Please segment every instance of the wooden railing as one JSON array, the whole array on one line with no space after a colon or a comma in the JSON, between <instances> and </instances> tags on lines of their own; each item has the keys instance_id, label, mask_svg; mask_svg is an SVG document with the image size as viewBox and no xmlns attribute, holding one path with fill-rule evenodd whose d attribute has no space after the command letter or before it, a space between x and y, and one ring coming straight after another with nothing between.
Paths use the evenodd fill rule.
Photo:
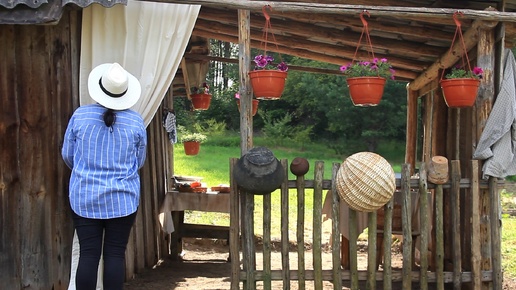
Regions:
<instances>
[{"instance_id":1,"label":"wooden railing","mask_svg":"<svg viewBox=\"0 0 516 290\"><path fill-rule=\"evenodd\" d=\"M402 196L401 216L403 229L402 270L392 270L391 263L393 200L387 203L383 209L383 271L377 271L377 211L368 213L367 270L359 270L357 259L357 212L349 209L349 270L342 269L340 243L340 199L338 194L332 194L332 264L322 264L322 212L323 190L331 190L336 193L334 180L341 164L333 163L331 180L323 180L324 162L315 161L314 180L305 180L304 175L292 180L285 180L281 187L281 252L282 266L280 270L271 270L271 194L263 195L263 261L262 270L257 270L254 225L254 195L237 190L237 184L232 180L230 198L230 255L232 266L231 289L256 289L258 281L263 289L277 289L277 283L281 283L283 289L290 289L293 280L298 289L306 289L307 281L313 284L313 289L323 289L323 281L330 281L335 289L342 289L343 285L355 289L375 289L383 284L383 289L444 289L445 284L452 285L454 289L460 289L465 284L470 284L472 289L501 289L501 242L498 204L499 200L498 189L504 183L492 178L487 181L479 179L478 160L471 161L470 179L461 178L460 161L452 160L450 166L450 180L444 184L434 184L427 181L425 163L420 165L418 178L410 178L411 167L407 164L402 165L401 177L396 180L397 190ZM313 189L313 266L308 270L305 263L305 189ZM420 258L418 268L413 267L413 253L411 200L413 191L419 191ZM297 210L296 228L291 230L296 232L297 252L297 270L290 270L289 251L289 208L296 206ZM469 228L470 237L465 237L461 220L461 206L470 223ZM289 189L297 189L297 204L289 205ZM432 261L428 260L429 242L432 242ZM445 254L449 255L452 265L445 266ZM281 160L287 177L288 160ZM445 233L454 233L446 239L452 241L445 245ZM236 162L236 158L230 161L231 174ZM468 266L462 265L464 259L469 259ZM460 247L468 242L468 251ZM433 213L429 215L430 206Z\"/></svg>"}]
</instances>

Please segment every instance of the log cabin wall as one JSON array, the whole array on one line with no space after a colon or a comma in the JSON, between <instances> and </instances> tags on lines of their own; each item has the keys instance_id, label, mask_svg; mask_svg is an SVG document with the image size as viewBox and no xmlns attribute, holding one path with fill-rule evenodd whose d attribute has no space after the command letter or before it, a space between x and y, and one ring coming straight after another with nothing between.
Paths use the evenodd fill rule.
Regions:
<instances>
[{"instance_id":1,"label":"log cabin wall","mask_svg":"<svg viewBox=\"0 0 516 290\"><path fill-rule=\"evenodd\" d=\"M69 172L61 157L61 144L68 120L78 99L77 80L77 67L80 29L77 24L80 23L80 14L75 11L70 11L64 14L59 24L46 26L0 25L0 188L0 279L3 289L66 289L69 280L71 249L73 233L68 198L68 184Z\"/></svg>"},{"instance_id":2,"label":"log cabin wall","mask_svg":"<svg viewBox=\"0 0 516 290\"><path fill-rule=\"evenodd\" d=\"M73 229L68 198L68 187L70 171L61 159L61 147L64 133L70 117L79 103L78 92L81 19L81 12L76 10L66 10L58 24L50 25L0 25L0 217L0 273L1 289L67 289L70 275ZM140 172L142 188L139 211L128 246L126 264L126 276L131 279L136 272L154 265L167 251L166 239L162 236L157 219L159 208L165 189L164 149L166 145L160 116L152 121L148 128L149 143L146 163Z\"/></svg>"}]
</instances>

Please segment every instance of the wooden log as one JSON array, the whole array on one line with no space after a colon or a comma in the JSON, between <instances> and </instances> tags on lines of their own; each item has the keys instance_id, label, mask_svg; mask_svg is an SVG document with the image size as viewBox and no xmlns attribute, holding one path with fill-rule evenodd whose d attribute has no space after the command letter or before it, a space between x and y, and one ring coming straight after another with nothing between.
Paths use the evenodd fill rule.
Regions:
<instances>
[{"instance_id":1,"label":"wooden log","mask_svg":"<svg viewBox=\"0 0 516 290\"><path fill-rule=\"evenodd\" d=\"M299 290L303 290L306 288L305 283L305 258L304 237L305 217L304 219L305 209L305 194L304 179L304 175L296 177L297 197L297 224L296 237L297 243L298 265L298 273L300 278L298 284Z\"/></svg>"},{"instance_id":2,"label":"wooden log","mask_svg":"<svg viewBox=\"0 0 516 290\"><path fill-rule=\"evenodd\" d=\"M376 255L377 255L376 251L377 247L376 248L377 236L377 211L373 211L368 213L368 252L367 277L366 290L372 290L376 289Z\"/></svg>"},{"instance_id":3,"label":"wooden log","mask_svg":"<svg viewBox=\"0 0 516 290\"><path fill-rule=\"evenodd\" d=\"M263 196L263 271L264 275L263 282L263 288L266 290L272 290L271 275L271 253L272 249L271 244L271 194L267 194Z\"/></svg>"},{"instance_id":4,"label":"wooden log","mask_svg":"<svg viewBox=\"0 0 516 290\"><path fill-rule=\"evenodd\" d=\"M448 167L448 159L443 156L433 156L427 165L428 171L427 177L429 181L435 184L445 184L449 180Z\"/></svg>"},{"instance_id":5,"label":"wooden log","mask_svg":"<svg viewBox=\"0 0 516 290\"><path fill-rule=\"evenodd\" d=\"M428 246L429 220L430 218L428 214L428 201L427 178L427 172L425 163L421 163L419 172L420 184L419 188L420 200L420 207L419 211L420 215L420 278L420 290L428 290L428 279L427 275L428 267Z\"/></svg>"},{"instance_id":6,"label":"wooden log","mask_svg":"<svg viewBox=\"0 0 516 290\"><path fill-rule=\"evenodd\" d=\"M283 289L286 290L290 289L290 274L289 251L289 228L288 230L289 222L289 192L287 184L287 178L285 178L285 182L282 183L281 188L281 256L282 262L283 284ZM285 172L285 177L288 176L288 163L286 159L282 159L281 163Z\"/></svg>"},{"instance_id":7,"label":"wooden log","mask_svg":"<svg viewBox=\"0 0 516 290\"><path fill-rule=\"evenodd\" d=\"M489 177L489 183L490 185L489 192L491 199L491 205L490 203L491 211L490 217L491 225L491 243L492 261L493 283L493 289L502 289L502 282L501 249L501 234L500 230L501 226L501 222L500 207L501 209L499 191L496 185L497 183L497 177Z\"/></svg>"},{"instance_id":8,"label":"wooden log","mask_svg":"<svg viewBox=\"0 0 516 290\"><path fill-rule=\"evenodd\" d=\"M392 253L391 249L392 245L392 227L393 205L393 198L384 206L384 219L383 242L383 254L378 258L381 262L382 256L383 256L383 290L392 290L392 270L391 257Z\"/></svg>"},{"instance_id":9,"label":"wooden log","mask_svg":"<svg viewBox=\"0 0 516 290\"><path fill-rule=\"evenodd\" d=\"M357 250L357 240L358 236L357 223L357 213L354 209L350 208L349 211L349 255L350 273L351 289L355 290L359 288L358 267Z\"/></svg>"},{"instance_id":10,"label":"wooden log","mask_svg":"<svg viewBox=\"0 0 516 290\"><path fill-rule=\"evenodd\" d=\"M339 239L341 235L340 230L340 198L337 192L336 184L332 183L332 192L327 192L327 194L332 194L332 256L333 276L333 280L334 290L342 289L342 278L340 269L341 267L340 251L338 246L340 241ZM332 170L332 180L336 180L337 173L340 167L341 163L333 163Z\"/></svg>"},{"instance_id":11,"label":"wooden log","mask_svg":"<svg viewBox=\"0 0 516 290\"><path fill-rule=\"evenodd\" d=\"M402 169L402 177L401 175L402 183L401 192L403 196L402 211L403 237L403 282L402 280L403 289L412 289L412 281L410 277L412 270L412 242L411 203L411 192L409 182L411 173L411 169L410 164L403 164Z\"/></svg>"},{"instance_id":12,"label":"wooden log","mask_svg":"<svg viewBox=\"0 0 516 290\"><path fill-rule=\"evenodd\" d=\"M443 227L443 190L442 185L437 185L435 192L435 221L436 249L435 259L436 271L436 290L444 290L444 250Z\"/></svg>"},{"instance_id":13,"label":"wooden log","mask_svg":"<svg viewBox=\"0 0 516 290\"><path fill-rule=\"evenodd\" d=\"M252 89L249 76L251 56L250 45L250 10L238 10L239 32L239 37L238 41L239 47L239 81L240 79L239 90L241 103L240 118L240 128L241 136L240 140L241 156L247 153L253 146L253 128L252 105ZM250 1L243 1L248 3Z\"/></svg>"},{"instance_id":14,"label":"wooden log","mask_svg":"<svg viewBox=\"0 0 516 290\"><path fill-rule=\"evenodd\" d=\"M460 189L459 184L461 175L460 164L460 160L453 160L451 164L452 171L451 174L452 189L450 191L450 195L451 221L451 225L453 234L452 238L453 244L453 286L455 290L460 290L462 281L461 280L461 272L462 268L461 259L461 248L460 217Z\"/></svg>"},{"instance_id":15,"label":"wooden log","mask_svg":"<svg viewBox=\"0 0 516 290\"><path fill-rule=\"evenodd\" d=\"M478 183L479 175L479 164L478 160L472 160L471 163L472 174L471 175L472 180L471 189L471 229L472 227L471 235L471 251L472 285L472 289L477 290L481 290L481 258L480 235L480 205L479 199L480 199Z\"/></svg>"},{"instance_id":16,"label":"wooden log","mask_svg":"<svg viewBox=\"0 0 516 290\"><path fill-rule=\"evenodd\" d=\"M417 98L417 92L409 89L407 85L407 115L406 136L405 163L410 164L411 168L415 168L417 136L418 113ZM410 171L410 175L414 174Z\"/></svg>"},{"instance_id":17,"label":"wooden log","mask_svg":"<svg viewBox=\"0 0 516 290\"><path fill-rule=\"evenodd\" d=\"M314 178L314 182L313 215L313 253L314 281L314 289L319 290L323 290L322 265L322 245L321 241L322 235L322 183L324 175L324 161L316 161L315 166Z\"/></svg>"},{"instance_id":18,"label":"wooden log","mask_svg":"<svg viewBox=\"0 0 516 290\"><path fill-rule=\"evenodd\" d=\"M230 286L231 290L236 290L240 289L239 282L240 284L240 263L236 261L240 261L240 219L240 208L238 190L237 191L238 186L235 181L233 177L233 170L238 159L236 158L231 158L230 161L230 229L229 238L230 236L229 246L229 257L231 261L231 284Z\"/></svg>"}]
</instances>

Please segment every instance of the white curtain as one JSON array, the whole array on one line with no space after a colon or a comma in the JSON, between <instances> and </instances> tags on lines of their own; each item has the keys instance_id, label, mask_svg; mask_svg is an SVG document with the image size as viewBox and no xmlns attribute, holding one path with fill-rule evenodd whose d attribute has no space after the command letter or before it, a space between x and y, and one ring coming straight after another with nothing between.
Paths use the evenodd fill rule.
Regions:
<instances>
[{"instance_id":1,"label":"white curtain","mask_svg":"<svg viewBox=\"0 0 516 290\"><path fill-rule=\"evenodd\" d=\"M187 5L133 1L129 1L127 6L116 5L111 8L105 8L97 3L83 10L82 38L80 66L80 105L89 104L94 102L89 96L86 85L89 72L97 65L108 62L118 62L128 71L139 79L142 86L142 96L137 104L131 108L142 114L146 125L150 123L175 75L187 45L200 9L200 5Z\"/></svg>"},{"instance_id":2,"label":"white curtain","mask_svg":"<svg viewBox=\"0 0 516 290\"><path fill-rule=\"evenodd\" d=\"M188 43L200 9L200 5L190 5L129 1L127 6L119 5L107 8L97 4L93 4L83 10L80 68L80 105L95 103L89 96L87 88L87 80L90 71L99 64L117 62L133 75L139 79L142 87L142 95L138 103L131 108L142 114L146 127L151 122L166 92L171 84ZM74 237L69 290L75 290L75 275L79 254L78 240ZM97 289L102 289L102 262L99 269Z\"/></svg>"}]
</instances>

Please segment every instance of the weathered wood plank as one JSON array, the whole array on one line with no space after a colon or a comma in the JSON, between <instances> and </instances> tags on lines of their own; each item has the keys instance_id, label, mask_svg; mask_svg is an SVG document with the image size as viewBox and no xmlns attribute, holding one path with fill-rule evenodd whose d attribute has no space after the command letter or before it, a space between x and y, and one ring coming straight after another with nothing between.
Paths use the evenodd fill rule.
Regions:
<instances>
[{"instance_id":1,"label":"weathered wood plank","mask_svg":"<svg viewBox=\"0 0 516 290\"><path fill-rule=\"evenodd\" d=\"M298 284L299 290L305 290L306 287L304 278L305 274L305 249L304 244L305 212L305 195L304 180L304 176L297 176L296 180L297 190L297 225L296 236L297 246L298 264L299 286Z\"/></svg>"},{"instance_id":2,"label":"weathered wood plank","mask_svg":"<svg viewBox=\"0 0 516 290\"><path fill-rule=\"evenodd\" d=\"M264 280L263 286L265 290L269 290L272 289L271 278L271 253L272 249L271 238L271 211L272 205L271 198L271 194L267 194L263 196L263 235L263 266Z\"/></svg>"},{"instance_id":3,"label":"weathered wood plank","mask_svg":"<svg viewBox=\"0 0 516 290\"><path fill-rule=\"evenodd\" d=\"M427 275L428 267L428 254L429 236L428 238L429 230L429 221L430 219L428 207L429 208L428 202L429 194L427 188L427 174L426 163L422 161L419 171L420 183L419 189L420 199L419 209L420 217L420 252L420 290L428 290L428 279Z\"/></svg>"},{"instance_id":4,"label":"weathered wood plank","mask_svg":"<svg viewBox=\"0 0 516 290\"><path fill-rule=\"evenodd\" d=\"M376 289L376 258L377 252L376 253L377 246L376 248L377 238L377 211L373 211L368 213L368 241L367 276L366 290L372 290Z\"/></svg>"},{"instance_id":5,"label":"weathered wood plank","mask_svg":"<svg viewBox=\"0 0 516 290\"><path fill-rule=\"evenodd\" d=\"M455 290L460 290L462 281L461 280L461 271L462 267L461 258L461 252L460 213L460 189L458 185L461 175L460 164L460 160L451 160L451 176L452 188L450 191L450 195L451 221L453 249L453 285Z\"/></svg>"},{"instance_id":6,"label":"weathered wood plank","mask_svg":"<svg viewBox=\"0 0 516 290\"><path fill-rule=\"evenodd\" d=\"M503 285L502 286L501 246L501 222L500 207L501 209L500 200L500 196L499 191L496 185L497 181L497 177L489 177L489 182L490 186L489 193L491 198L491 202L490 206L491 210L490 214L491 230L491 244L492 260L493 282L493 289L501 289Z\"/></svg>"},{"instance_id":7,"label":"weathered wood plank","mask_svg":"<svg viewBox=\"0 0 516 290\"><path fill-rule=\"evenodd\" d=\"M349 211L349 257L350 271L351 289L356 290L358 289L359 285L358 269L357 246L358 233L357 226L357 213L354 209L350 208Z\"/></svg>"},{"instance_id":8,"label":"weathered wood plank","mask_svg":"<svg viewBox=\"0 0 516 290\"><path fill-rule=\"evenodd\" d=\"M240 134L241 138L240 142L241 156L248 152L253 146L253 129L252 106L252 88L250 82L250 78L248 74L250 70L251 53L250 48L250 12L247 10L238 10L238 23L239 65L239 90L241 103L240 118ZM251 3L248 1L242 1L246 3Z\"/></svg>"},{"instance_id":9,"label":"weathered wood plank","mask_svg":"<svg viewBox=\"0 0 516 290\"><path fill-rule=\"evenodd\" d=\"M471 205L472 209L471 210L472 215L471 218L471 225L472 229L471 234L471 254L472 276L472 289L477 290L481 290L481 258L480 235L480 198L478 185L479 175L479 164L478 160L472 160L471 163L472 172Z\"/></svg>"},{"instance_id":10,"label":"weathered wood plank","mask_svg":"<svg viewBox=\"0 0 516 290\"><path fill-rule=\"evenodd\" d=\"M230 207L230 229L229 252L231 262L231 290L236 290L240 289L240 281L239 277L240 271L240 263L236 263L235 261L240 261L240 214L239 191L237 190L238 186L236 182L233 177L233 171L238 160L237 158L231 158L230 161Z\"/></svg>"},{"instance_id":11,"label":"weathered wood plank","mask_svg":"<svg viewBox=\"0 0 516 290\"><path fill-rule=\"evenodd\" d=\"M314 171L314 181L313 214L313 264L315 275L314 285L314 289L319 290L323 290L322 267L322 244L321 240L322 236L322 182L324 178L324 161L316 161Z\"/></svg>"},{"instance_id":12,"label":"weathered wood plank","mask_svg":"<svg viewBox=\"0 0 516 290\"><path fill-rule=\"evenodd\" d=\"M286 181L281 184L281 256L282 262L283 284L283 289L286 290L290 289L290 275L289 252L289 196L289 192ZM288 176L288 163L286 159L282 159L281 162L285 175ZM315 200L314 205L315 207ZM314 245L315 248L315 242Z\"/></svg>"},{"instance_id":13,"label":"weathered wood plank","mask_svg":"<svg viewBox=\"0 0 516 290\"><path fill-rule=\"evenodd\" d=\"M435 192L435 220L436 250L435 259L436 271L435 269L436 277L436 286L437 290L444 290L444 255L443 220L444 216L443 207L443 192L442 185L437 185Z\"/></svg>"},{"instance_id":14,"label":"weathered wood plank","mask_svg":"<svg viewBox=\"0 0 516 290\"><path fill-rule=\"evenodd\" d=\"M331 195L332 193L332 246L332 256L333 276L333 280L334 290L342 289L342 280L340 268L341 268L341 262L340 249L334 245L339 245L341 233L340 232L340 198L337 189L335 181L332 185ZM336 177L341 164L339 163L333 163L332 170L332 180L336 180ZM326 193L329 194L329 192Z\"/></svg>"},{"instance_id":15,"label":"weathered wood plank","mask_svg":"<svg viewBox=\"0 0 516 290\"><path fill-rule=\"evenodd\" d=\"M392 263L391 265L392 257L392 228L393 204L393 198L391 198L384 208L384 220L383 241L383 245L379 245L383 247L383 279L384 281L383 286L383 290L392 290ZM378 262L382 260L382 257L380 254L377 258ZM379 262L376 264L380 264Z\"/></svg>"},{"instance_id":16,"label":"weathered wood plank","mask_svg":"<svg viewBox=\"0 0 516 290\"><path fill-rule=\"evenodd\" d=\"M412 289L412 281L410 276L412 271L412 240L411 203L411 193L409 184L411 168L409 164L403 164L402 168L401 177L402 182L401 192L403 196L402 211L403 235L403 289Z\"/></svg>"}]
</instances>

